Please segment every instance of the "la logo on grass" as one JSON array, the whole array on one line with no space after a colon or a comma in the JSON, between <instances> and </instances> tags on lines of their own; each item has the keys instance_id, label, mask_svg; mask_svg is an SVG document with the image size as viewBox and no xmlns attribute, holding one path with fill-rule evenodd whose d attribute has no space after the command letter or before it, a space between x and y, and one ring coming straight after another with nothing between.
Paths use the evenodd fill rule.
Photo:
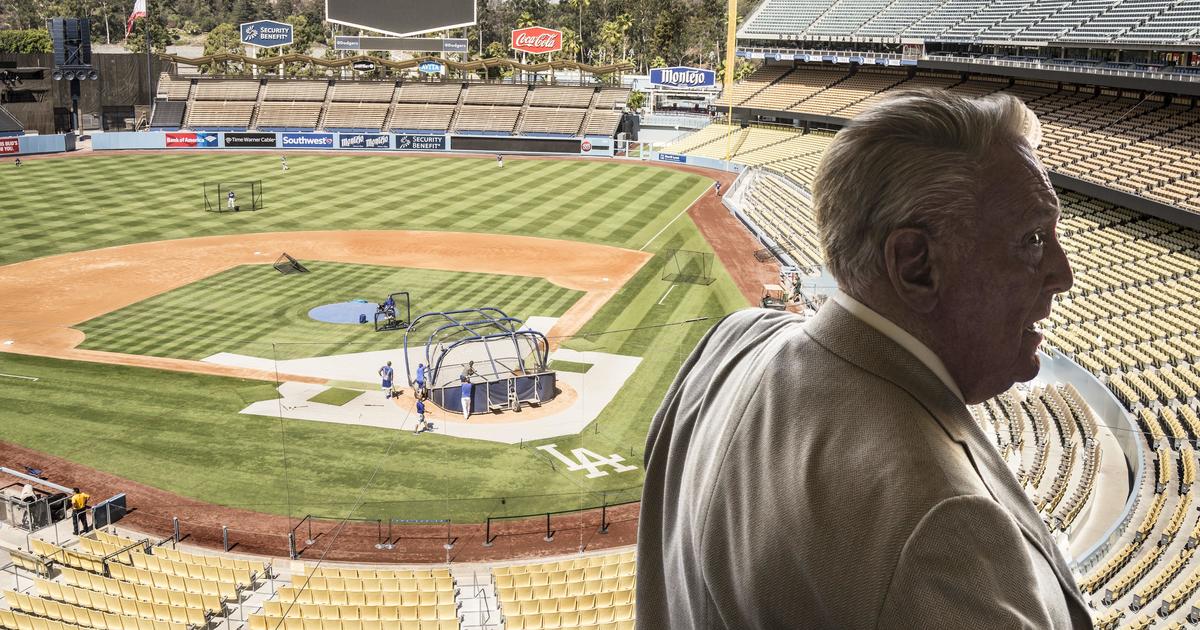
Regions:
<instances>
[{"instance_id":1,"label":"la logo on grass","mask_svg":"<svg viewBox=\"0 0 1200 630\"><path fill-rule=\"evenodd\" d=\"M618 473L636 470L636 466L623 465L624 458L617 454L613 454L608 457L604 457L586 448L578 448L572 449L571 454L575 459L573 460L558 451L555 444L537 446L537 449L545 451L563 463L569 471L575 471L588 470L587 478L593 478L607 476L608 472L600 470L600 466L611 466L614 472Z\"/></svg>"}]
</instances>

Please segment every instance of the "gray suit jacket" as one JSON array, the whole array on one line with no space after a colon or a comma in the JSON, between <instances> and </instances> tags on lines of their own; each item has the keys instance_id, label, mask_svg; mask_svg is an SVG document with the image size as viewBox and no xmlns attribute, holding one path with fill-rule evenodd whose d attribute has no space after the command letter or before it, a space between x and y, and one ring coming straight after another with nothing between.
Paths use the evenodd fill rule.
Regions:
<instances>
[{"instance_id":1,"label":"gray suit jacket","mask_svg":"<svg viewBox=\"0 0 1200 630\"><path fill-rule=\"evenodd\" d=\"M1027 496L963 404L919 359L830 300L807 325L791 314L753 309L733 314L711 330L682 367L649 431L638 546L637 628L647 630L786 628L1015 628L1042 629L1092 628L1091 618L1066 563Z\"/></svg>"}]
</instances>

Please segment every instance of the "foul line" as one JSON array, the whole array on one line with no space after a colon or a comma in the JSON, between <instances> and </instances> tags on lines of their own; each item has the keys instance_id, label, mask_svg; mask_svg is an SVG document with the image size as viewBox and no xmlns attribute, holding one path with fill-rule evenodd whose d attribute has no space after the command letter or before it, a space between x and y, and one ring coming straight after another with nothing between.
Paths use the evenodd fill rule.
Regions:
<instances>
[{"instance_id":1,"label":"foul line","mask_svg":"<svg viewBox=\"0 0 1200 630\"><path fill-rule=\"evenodd\" d=\"M662 305L666 298L676 285L672 284L660 299L656 305Z\"/></svg>"},{"instance_id":2,"label":"foul line","mask_svg":"<svg viewBox=\"0 0 1200 630\"><path fill-rule=\"evenodd\" d=\"M685 213L703 197L708 191L711 186L703 191L690 203L683 209L669 222L646 242L638 251L645 251L646 248L681 216Z\"/></svg>"},{"instance_id":3,"label":"foul line","mask_svg":"<svg viewBox=\"0 0 1200 630\"><path fill-rule=\"evenodd\" d=\"M1 373L0 373L0 377L19 379L31 381L38 382L40 378L34 377Z\"/></svg>"}]
</instances>

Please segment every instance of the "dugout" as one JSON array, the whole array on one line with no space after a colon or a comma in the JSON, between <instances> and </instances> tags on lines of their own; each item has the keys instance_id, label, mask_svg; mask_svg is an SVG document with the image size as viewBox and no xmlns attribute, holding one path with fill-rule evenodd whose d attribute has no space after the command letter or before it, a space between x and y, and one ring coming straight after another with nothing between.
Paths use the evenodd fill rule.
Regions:
<instances>
[{"instance_id":1,"label":"dugout","mask_svg":"<svg viewBox=\"0 0 1200 630\"><path fill-rule=\"evenodd\" d=\"M556 396L556 373L547 368L549 348L548 340L542 333L524 327L524 323L493 306L452 311L424 313L413 320L406 332L404 341L405 367L409 383L414 384L416 369L411 356L423 357L428 370L427 383L431 401L443 410L462 413L460 377L473 365L473 373L468 377L473 386L471 406L472 413L505 411L519 411L524 404L540 405Z\"/></svg>"}]
</instances>

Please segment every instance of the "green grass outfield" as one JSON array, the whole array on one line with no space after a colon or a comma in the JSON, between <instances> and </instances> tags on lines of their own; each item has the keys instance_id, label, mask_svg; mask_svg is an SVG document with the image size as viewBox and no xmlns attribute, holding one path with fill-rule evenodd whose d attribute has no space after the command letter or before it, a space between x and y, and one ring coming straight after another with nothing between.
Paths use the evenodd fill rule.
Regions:
<instances>
[{"instance_id":1,"label":"green grass outfield","mask_svg":"<svg viewBox=\"0 0 1200 630\"><path fill-rule=\"evenodd\" d=\"M357 517L481 519L485 515L510 515L594 505L605 499L636 499L642 478L641 459L648 424L679 364L716 318L747 304L719 263L712 285L670 284L661 280L663 259L657 256L612 298L566 347L641 356L644 361L618 396L581 435L546 440L565 454L574 448L624 456L639 470L592 479L553 463L532 444L514 446L370 428L244 416L236 413L249 402L273 397L269 383L0 354L0 372L38 377L37 382L0 378L0 437L189 497L273 513L344 516L376 472ZM196 154L34 161L22 169L17 192L1 201L0 216L26 234L24 240L0 233L3 261L120 243L221 233L298 229L437 228L532 234L640 248L662 229L648 250L709 248L686 214L664 229L707 185L707 180L676 172L612 162L511 160L500 173L491 160L301 155L288 159L309 197L280 200L277 156ZM200 179L258 169L262 174L268 207L258 214L206 215L200 208ZM88 228L67 234L54 232L71 213ZM85 173L85 184L65 188L55 182L71 173ZM442 177L441 189L420 184L422 175ZM164 345L192 335L164 330ZM23 199L40 208L14 208L12 199ZM39 211L51 224L34 231ZM156 194L152 177L168 183ZM709 318L692 324L675 324L689 318ZM395 184L407 177L415 183L410 187ZM7 249L20 240L20 253Z\"/></svg>"},{"instance_id":2,"label":"green grass outfield","mask_svg":"<svg viewBox=\"0 0 1200 630\"><path fill-rule=\"evenodd\" d=\"M494 306L521 320L533 315L558 317L584 293L566 289L539 278L305 261L311 273L281 275L269 265L244 265L85 322L79 328L88 335L81 347L108 351L199 360L221 351L259 357L288 359L395 348L402 342L403 333L375 333L373 325L326 324L307 317L312 307L362 298L381 303L389 293L404 289L412 295L411 316L426 312L462 308L465 304ZM402 300L398 301L399 316L404 317Z\"/></svg>"},{"instance_id":3,"label":"green grass outfield","mask_svg":"<svg viewBox=\"0 0 1200 630\"><path fill-rule=\"evenodd\" d=\"M235 233L335 229L395 229L468 231L539 236L639 248L710 185L710 180L677 171L602 160L510 160L503 169L496 168L494 159L333 155L289 155L290 172L280 173L277 154L212 154L104 155L82 159L30 160L20 169L6 169L3 174L4 193L0 202L0 265L53 254L138 242ZM206 213L203 209L203 181L240 181L261 179L265 209L257 213Z\"/></svg>"}]
</instances>

